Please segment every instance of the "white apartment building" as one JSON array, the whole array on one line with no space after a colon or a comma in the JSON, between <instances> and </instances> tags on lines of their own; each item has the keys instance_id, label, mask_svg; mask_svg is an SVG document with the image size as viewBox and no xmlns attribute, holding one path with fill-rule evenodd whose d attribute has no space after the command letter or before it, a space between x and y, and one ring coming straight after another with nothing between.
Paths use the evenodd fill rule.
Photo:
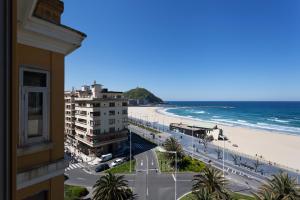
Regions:
<instances>
[{"instance_id":1,"label":"white apartment building","mask_svg":"<svg viewBox=\"0 0 300 200\"><path fill-rule=\"evenodd\" d=\"M106 153L112 153L121 147L122 143L128 139L128 106L127 99L125 99L122 92L109 91L101 85L94 82L94 84L90 86L82 86L81 90L75 90L65 93L66 110L65 111L65 128L67 137L65 141L87 155L100 155Z\"/></svg>"}]
</instances>

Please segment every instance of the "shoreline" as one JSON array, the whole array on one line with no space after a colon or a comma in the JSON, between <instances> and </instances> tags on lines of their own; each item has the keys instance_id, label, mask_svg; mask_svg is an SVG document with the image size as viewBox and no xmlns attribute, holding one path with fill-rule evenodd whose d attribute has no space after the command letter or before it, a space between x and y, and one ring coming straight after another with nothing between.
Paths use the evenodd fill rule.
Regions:
<instances>
[{"instance_id":1,"label":"shoreline","mask_svg":"<svg viewBox=\"0 0 300 200\"><path fill-rule=\"evenodd\" d=\"M158 109L154 110L159 114L165 115L171 117L180 118L182 119L194 121L202 123L212 124L231 127L238 127L248 129L253 129L259 131L263 131L270 132L270 134L274 134L287 135L296 136L300 137L300 134L297 134L293 132L276 130L275 129L271 129L256 127L253 126L253 127L247 125L237 124L232 124L223 122L215 121L210 121L197 118L189 117L185 116L181 116L171 113L166 112L168 111L162 111L162 112L159 110L164 110L168 108L164 107L154 106Z\"/></svg>"},{"instance_id":2,"label":"shoreline","mask_svg":"<svg viewBox=\"0 0 300 200\"><path fill-rule=\"evenodd\" d=\"M230 142L226 142L226 149L239 152L251 156L251 157L262 156L263 160L268 162L269 161L283 166L287 166L296 170L300 170L300 159L296 159L299 154L300 156L300 135L293 134L277 131L273 131L245 126L231 125L226 125L218 123L213 123L208 121L189 118L172 114L167 114L160 111L166 107L129 107L129 115L143 118L147 117L147 120L152 122L157 121L167 126L171 123L184 123L199 126L206 126L210 127L215 125L223 129L224 133L229 139ZM212 141L216 145L222 146L219 141ZM233 147L233 144L237 144L239 147Z\"/></svg>"}]
</instances>

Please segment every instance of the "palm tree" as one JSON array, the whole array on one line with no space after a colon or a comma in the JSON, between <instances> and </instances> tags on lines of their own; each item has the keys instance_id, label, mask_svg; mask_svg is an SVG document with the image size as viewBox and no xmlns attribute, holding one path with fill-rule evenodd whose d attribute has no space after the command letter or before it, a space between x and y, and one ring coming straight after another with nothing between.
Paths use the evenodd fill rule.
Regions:
<instances>
[{"instance_id":1,"label":"palm tree","mask_svg":"<svg viewBox=\"0 0 300 200\"><path fill-rule=\"evenodd\" d=\"M100 178L93 187L94 189L93 196L93 200L131 200L135 199L136 195L133 194L132 190L128 187L128 183L127 182L124 178L124 176L117 176L113 174L110 172L104 176L100 177Z\"/></svg>"},{"instance_id":2,"label":"palm tree","mask_svg":"<svg viewBox=\"0 0 300 200\"><path fill-rule=\"evenodd\" d=\"M281 173L277 175L273 175L273 178L271 179L265 184L261 187L257 194L255 194L256 199L261 200L296 200L300 199L300 188L296 181L296 179L291 177L286 173L281 172Z\"/></svg>"},{"instance_id":3,"label":"palm tree","mask_svg":"<svg viewBox=\"0 0 300 200\"><path fill-rule=\"evenodd\" d=\"M194 176L194 180L193 191L195 193L197 193L197 191L201 191L203 189L208 190L206 191L210 194L214 194L217 199L228 199L229 195L225 188L226 184L227 186L227 181L223 176L222 172L216 169L209 166L210 167L207 167L197 175Z\"/></svg>"},{"instance_id":4,"label":"palm tree","mask_svg":"<svg viewBox=\"0 0 300 200\"><path fill-rule=\"evenodd\" d=\"M167 139L166 140L164 144L165 149L168 151L172 151L177 153L178 158L181 158L183 155L183 150L181 144L173 137L171 137ZM170 154L170 155L173 159L174 155L174 154Z\"/></svg>"}]
</instances>

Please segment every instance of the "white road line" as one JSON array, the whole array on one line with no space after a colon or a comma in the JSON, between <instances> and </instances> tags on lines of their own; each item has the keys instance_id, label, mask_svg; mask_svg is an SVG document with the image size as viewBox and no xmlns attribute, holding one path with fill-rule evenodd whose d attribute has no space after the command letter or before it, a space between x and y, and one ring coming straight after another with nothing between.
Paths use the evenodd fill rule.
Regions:
<instances>
[{"instance_id":1,"label":"white road line","mask_svg":"<svg viewBox=\"0 0 300 200\"><path fill-rule=\"evenodd\" d=\"M141 166L143 166L143 159L141 162Z\"/></svg>"},{"instance_id":2,"label":"white road line","mask_svg":"<svg viewBox=\"0 0 300 200\"><path fill-rule=\"evenodd\" d=\"M175 182L176 180L176 179L173 173L172 176L174 180Z\"/></svg>"}]
</instances>

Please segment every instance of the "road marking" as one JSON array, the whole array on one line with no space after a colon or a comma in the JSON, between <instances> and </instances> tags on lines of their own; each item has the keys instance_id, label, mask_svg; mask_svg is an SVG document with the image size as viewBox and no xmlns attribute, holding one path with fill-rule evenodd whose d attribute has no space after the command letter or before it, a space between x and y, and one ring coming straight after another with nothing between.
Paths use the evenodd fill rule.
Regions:
<instances>
[{"instance_id":1,"label":"road marking","mask_svg":"<svg viewBox=\"0 0 300 200\"><path fill-rule=\"evenodd\" d=\"M141 166L143 166L143 159L141 162Z\"/></svg>"},{"instance_id":2,"label":"road marking","mask_svg":"<svg viewBox=\"0 0 300 200\"><path fill-rule=\"evenodd\" d=\"M65 170L66 171L67 171L78 168L82 168L83 167L82 163L74 163L76 164L72 164L68 166Z\"/></svg>"},{"instance_id":3,"label":"road marking","mask_svg":"<svg viewBox=\"0 0 300 200\"><path fill-rule=\"evenodd\" d=\"M175 182L176 182L176 179L173 173L172 176Z\"/></svg>"},{"instance_id":4,"label":"road marking","mask_svg":"<svg viewBox=\"0 0 300 200\"><path fill-rule=\"evenodd\" d=\"M152 167L154 164L154 162L152 158Z\"/></svg>"}]
</instances>

